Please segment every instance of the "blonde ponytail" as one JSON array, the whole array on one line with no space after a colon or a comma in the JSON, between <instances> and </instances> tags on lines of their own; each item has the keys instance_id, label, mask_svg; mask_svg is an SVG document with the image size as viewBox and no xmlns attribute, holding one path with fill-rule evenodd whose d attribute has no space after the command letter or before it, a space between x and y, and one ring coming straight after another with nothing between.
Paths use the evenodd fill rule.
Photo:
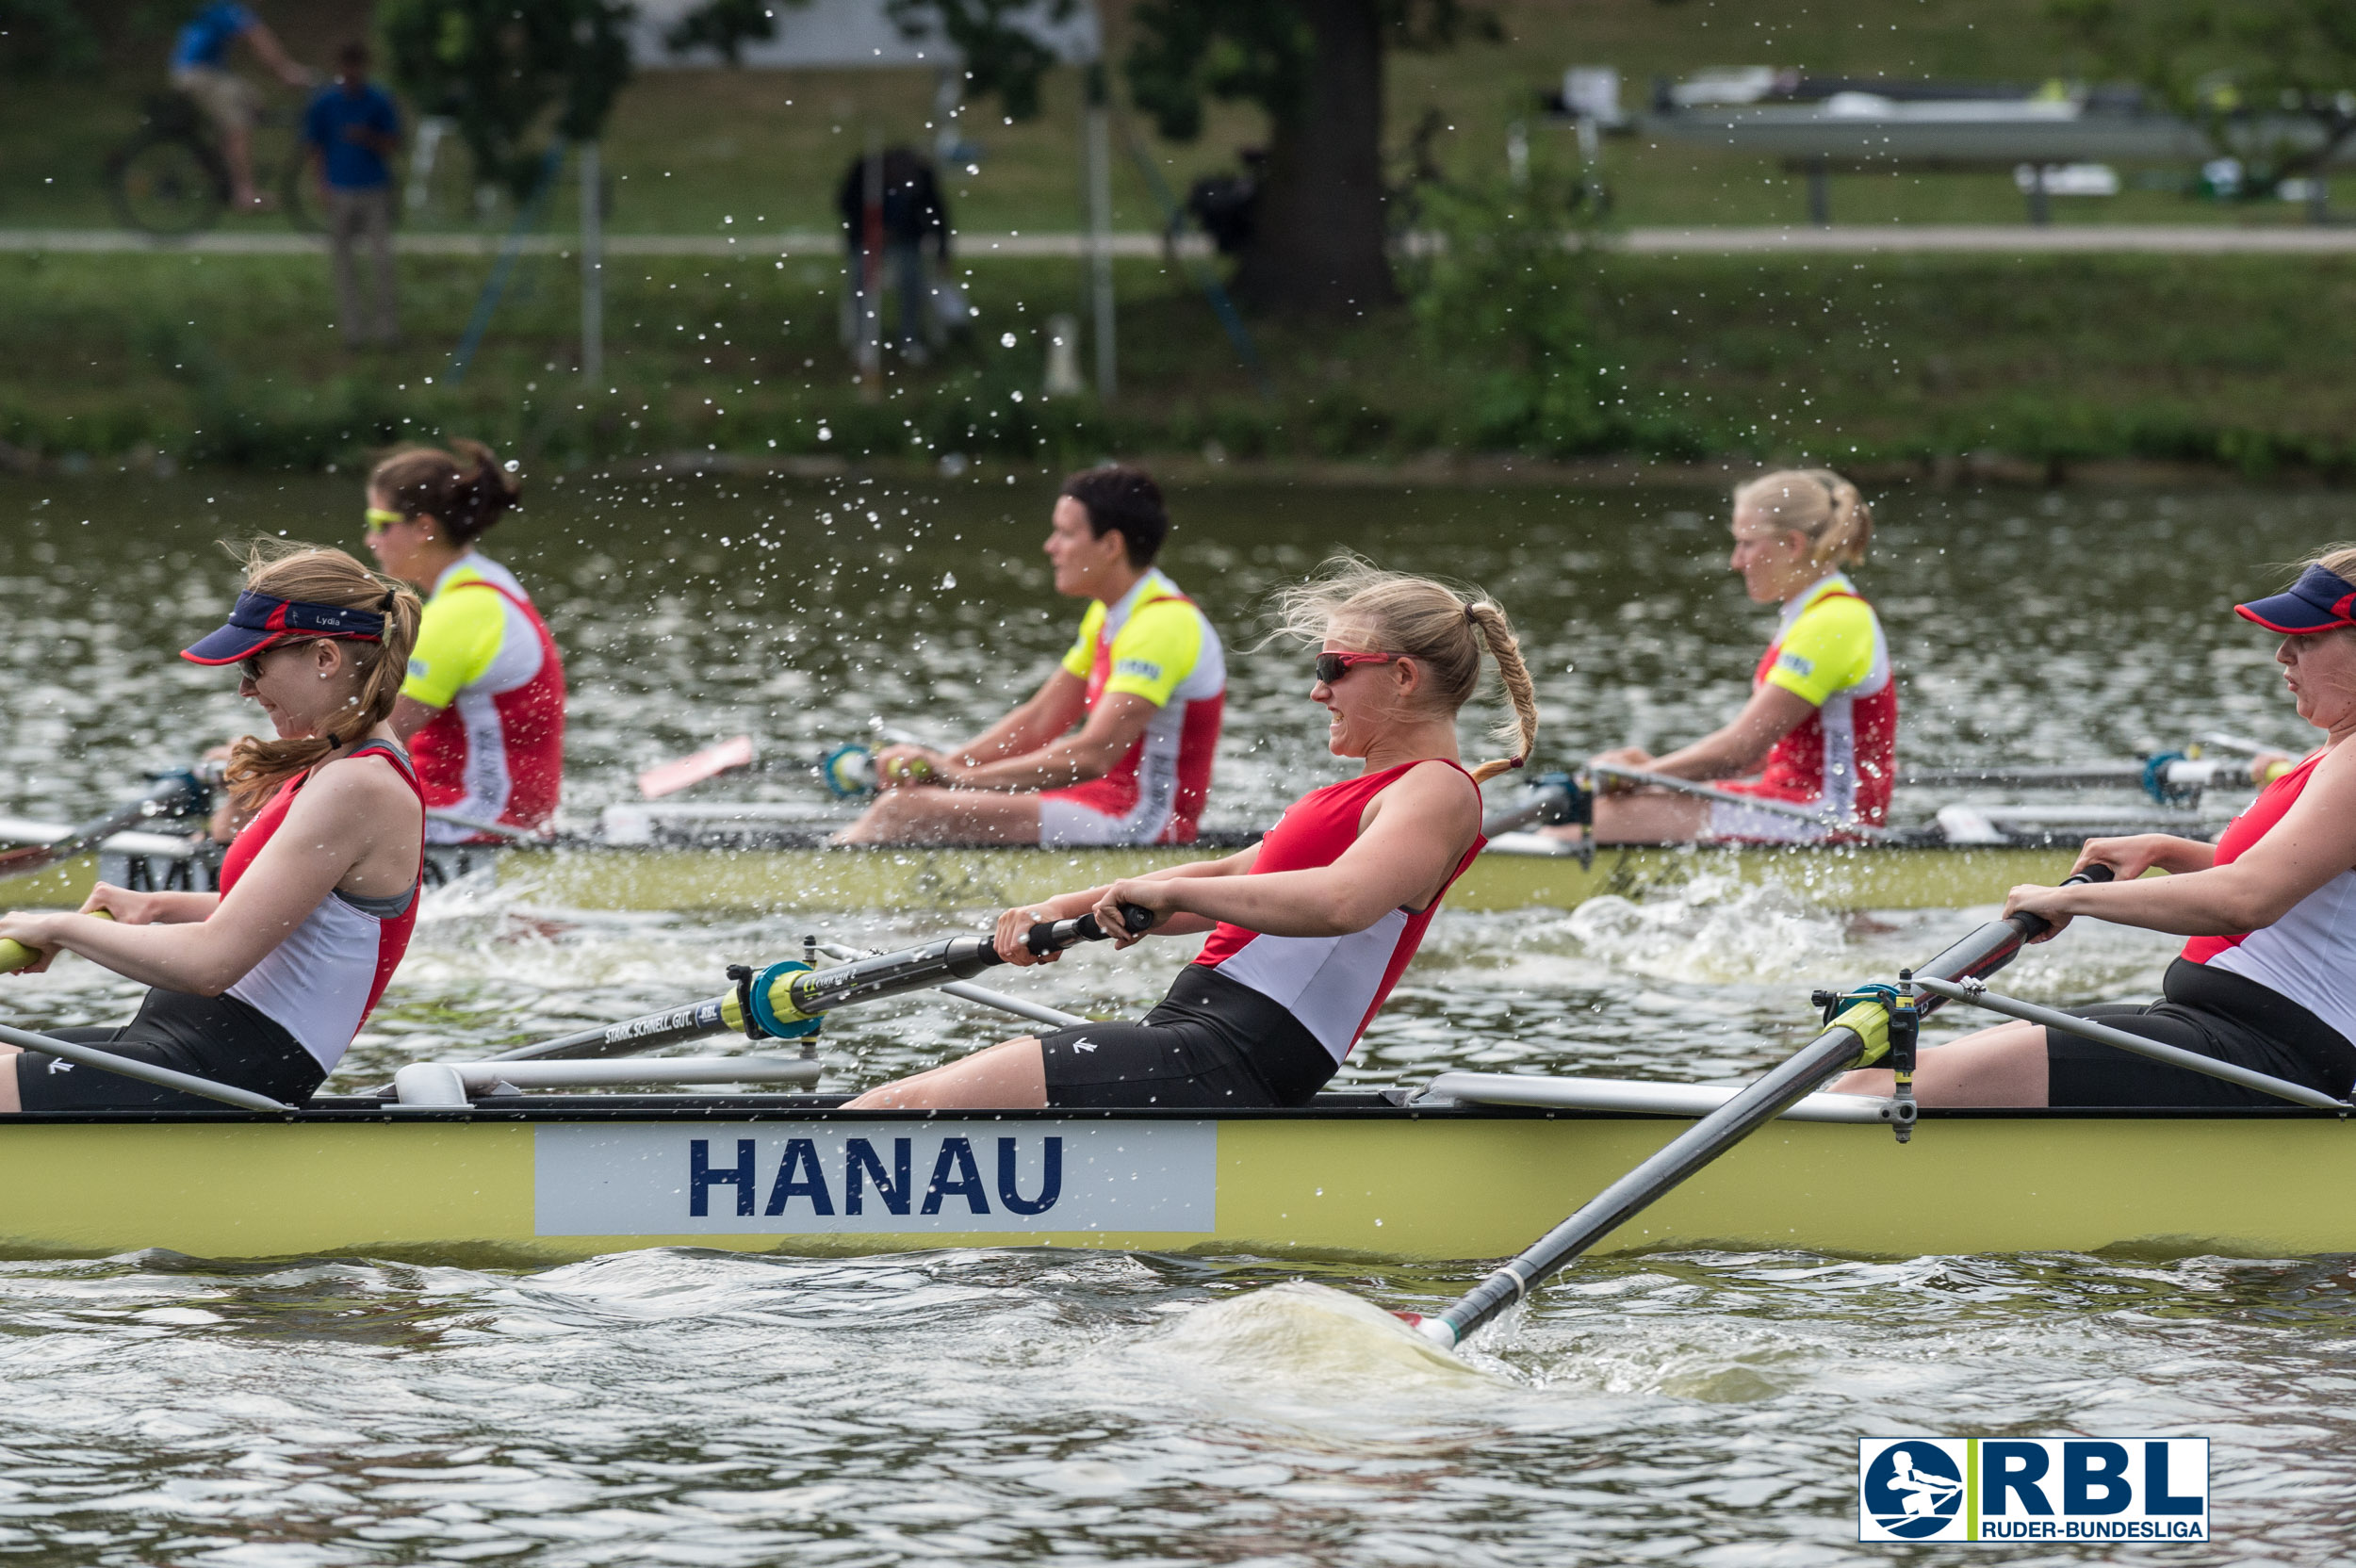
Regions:
<instances>
[{"instance_id":1,"label":"blonde ponytail","mask_svg":"<svg viewBox=\"0 0 2356 1568\"><path fill-rule=\"evenodd\" d=\"M421 614L421 601L410 587L368 570L343 550L266 539L245 547L246 589L276 598L368 611L385 617L381 643L336 637L358 676L357 689L330 731L318 736L265 739L247 735L233 745L224 779L234 807L247 813L260 807L284 782L319 764L343 744L368 734L390 716L404 681ZM321 639L289 639L286 646Z\"/></svg>"},{"instance_id":2,"label":"blonde ponytail","mask_svg":"<svg viewBox=\"0 0 2356 1568\"><path fill-rule=\"evenodd\" d=\"M1519 746L1514 756L1483 763L1470 771L1479 782L1522 765L1534 752L1539 723L1534 690L1505 610L1478 590L1466 595L1434 580L1384 571L1357 557L1342 556L1329 561L1317 576L1281 595L1279 634L1319 643L1336 627L1366 639L1373 649L1415 659L1430 673L1434 697L1452 714L1473 696L1479 685L1481 651L1485 647L1496 664L1513 714L1496 733L1502 743Z\"/></svg>"},{"instance_id":3,"label":"blonde ponytail","mask_svg":"<svg viewBox=\"0 0 2356 1568\"><path fill-rule=\"evenodd\" d=\"M1857 485L1830 469L1791 469L1770 472L1742 485L1733 493L1736 511L1750 510L1767 518L1775 529L1800 532L1809 540L1811 559L1819 564L1847 566L1864 563L1873 530L1872 514Z\"/></svg>"}]
</instances>

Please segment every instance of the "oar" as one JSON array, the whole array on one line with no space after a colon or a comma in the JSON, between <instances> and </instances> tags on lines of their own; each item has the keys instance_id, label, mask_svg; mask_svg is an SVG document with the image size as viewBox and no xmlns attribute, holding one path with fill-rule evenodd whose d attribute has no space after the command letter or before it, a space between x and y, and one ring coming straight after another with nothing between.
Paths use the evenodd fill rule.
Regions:
<instances>
[{"instance_id":1,"label":"oar","mask_svg":"<svg viewBox=\"0 0 2356 1568\"><path fill-rule=\"evenodd\" d=\"M1083 1027L1094 1021L961 981L949 981L936 987L942 994L981 1004L1055 1028ZM854 961L875 955L835 943L820 942L815 945L828 956L843 961Z\"/></svg>"},{"instance_id":2,"label":"oar","mask_svg":"<svg viewBox=\"0 0 2356 1568\"><path fill-rule=\"evenodd\" d=\"M1843 999L1849 1004L1814 1040L1656 1152L1439 1315L1414 1320L1424 1334L1449 1349L1615 1230L1836 1074L1879 1060L1889 1050L1891 1005L1898 1000L1894 990L1877 999L1862 990ZM2025 941L2049 930L2051 923L2024 911L1981 926L1914 972L1922 976L1952 982L1982 977L2007 964ZM2109 867L2094 865L2069 882L2108 881ZM1932 994L1916 1004L1916 1017L1934 1009L1939 998Z\"/></svg>"},{"instance_id":3,"label":"oar","mask_svg":"<svg viewBox=\"0 0 2356 1568\"><path fill-rule=\"evenodd\" d=\"M878 783L872 749L857 743L839 746L820 757L760 757L749 735L741 735L683 758L643 771L637 781L644 798L654 799L675 793L726 773L747 768L765 773L806 773L817 776L835 798L846 799L874 793ZM897 763L893 775L917 781L930 775L921 763Z\"/></svg>"},{"instance_id":4,"label":"oar","mask_svg":"<svg viewBox=\"0 0 2356 1568\"><path fill-rule=\"evenodd\" d=\"M754 1024L770 1036L780 1036L840 1007L961 981L1004 963L990 935L960 936L815 970L794 960L776 964L748 980L742 991L511 1050L486 1059L507 1061L627 1054L745 1028L745 1002L750 1002ZM1034 925L1024 940L1030 952L1041 956L1108 937L1090 915ZM1143 932L1153 923L1150 910L1124 905L1123 918L1131 933Z\"/></svg>"},{"instance_id":5,"label":"oar","mask_svg":"<svg viewBox=\"0 0 2356 1568\"><path fill-rule=\"evenodd\" d=\"M184 805L194 807L202 803L204 790L191 773L168 776L144 794L120 805L106 814L73 827L62 837L47 842L0 851L0 879L26 875L77 857L139 822L172 811Z\"/></svg>"},{"instance_id":6,"label":"oar","mask_svg":"<svg viewBox=\"0 0 2356 1568\"><path fill-rule=\"evenodd\" d=\"M1822 811L1785 801L1729 791L1654 771L1607 763L1590 762L1590 772L1666 789L1707 800L1759 810L1808 823L1819 827L1870 841L1879 841L1890 837L1890 830L1860 823L1836 821Z\"/></svg>"}]
</instances>

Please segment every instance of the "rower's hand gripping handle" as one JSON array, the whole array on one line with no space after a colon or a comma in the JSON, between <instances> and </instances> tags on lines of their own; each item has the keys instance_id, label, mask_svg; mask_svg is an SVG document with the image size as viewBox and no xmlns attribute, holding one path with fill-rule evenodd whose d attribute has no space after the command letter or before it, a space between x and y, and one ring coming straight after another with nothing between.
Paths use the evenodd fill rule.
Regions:
<instances>
[{"instance_id":1,"label":"rower's hand gripping handle","mask_svg":"<svg viewBox=\"0 0 2356 1568\"><path fill-rule=\"evenodd\" d=\"M1068 920L1035 923L1024 939L1024 946L1034 956L1042 956L1068 949L1080 943L1107 939L1111 934L1104 931L1090 913ZM1157 918L1153 912L1139 906L1124 904L1120 908L1127 935L1141 935L1152 927Z\"/></svg>"},{"instance_id":2,"label":"rower's hand gripping handle","mask_svg":"<svg viewBox=\"0 0 2356 1568\"><path fill-rule=\"evenodd\" d=\"M2028 911L2021 911L2007 918L2019 929L2024 941L2035 941L2048 934L2052 928L2052 923L2043 917ZM2096 862L2065 878L2059 886L2108 883L2114 879L2115 873L2109 865Z\"/></svg>"}]
</instances>

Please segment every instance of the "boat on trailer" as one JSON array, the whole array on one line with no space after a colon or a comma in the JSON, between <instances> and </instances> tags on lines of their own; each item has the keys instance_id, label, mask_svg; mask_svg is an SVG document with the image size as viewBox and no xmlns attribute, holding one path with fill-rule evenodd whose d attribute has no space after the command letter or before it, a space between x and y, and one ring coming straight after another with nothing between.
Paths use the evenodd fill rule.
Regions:
<instances>
[{"instance_id":1,"label":"boat on trailer","mask_svg":"<svg viewBox=\"0 0 2356 1568\"><path fill-rule=\"evenodd\" d=\"M824 1255L952 1248L1051 1247L1308 1258L1459 1261L1508 1255L1680 1133L1728 1090L1644 1084L1592 1108L1396 1091L1325 1093L1304 1109L1226 1113L1015 1111L924 1117L842 1111L840 1097L777 1093L518 1093L479 1071L464 1095L322 1098L293 1113L192 1112L15 1117L0 1143L0 1184L10 1195L0 1253L95 1257L152 1247L206 1258L346 1255L532 1264L661 1246ZM2356 1186L2356 1133L2337 1114L2290 1106L2233 1112L1925 1111L1903 1146L1862 1097L1812 1096L1610 1235L1602 1251L1730 1248L1882 1255L2115 1250L2254 1257L2356 1251L2356 1210L2315 1197Z\"/></svg>"},{"instance_id":2,"label":"boat on trailer","mask_svg":"<svg viewBox=\"0 0 2356 1568\"><path fill-rule=\"evenodd\" d=\"M610 808L596 828L549 844L501 842L431 846L426 858L429 887L471 881L548 907L608 911L970 910L1002 907L1246 846L1257 834L1210 831L1191 846L1052 850L1030 847L842 848L824 842L832 825L801 808L737 805ZM1598 895L1638 896L1710 875L1783 887L1812 902L1834 908L1941 908L1999 902L2019 882L2057 882L2089 835L2165 830L2203 836L2214 824L2187 811L2066 806L1972 808L1876 842L1824 845L1609 845L1587 851L1533 832L1501 832L1449 892L1449 907L1472 912L1574 906ZM0 881L0 907L77 905L97 879L137 889L212 890L221 848L188 833L139 831L116 834L89 854L33 875ZM0 837L38 842L64 831L54 825L0 819Z\"/></svg>"}]
</instances>

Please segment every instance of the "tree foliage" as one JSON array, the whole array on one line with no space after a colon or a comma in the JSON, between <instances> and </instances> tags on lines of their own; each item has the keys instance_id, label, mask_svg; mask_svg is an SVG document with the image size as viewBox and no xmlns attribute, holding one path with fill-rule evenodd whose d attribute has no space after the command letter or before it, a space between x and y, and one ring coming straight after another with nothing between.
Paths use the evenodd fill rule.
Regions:
<instances>
[{"instance_id":1,"label":"tree foliage","mask_svg":"<svg viewBox=\"0 0 2356 1568\"><path fill-rule=\"evenodd\" d=\"M2268 195L2284 177L2319 172L2356 131L2356 4L2348 0L2053 0L2053 13L2067 32L2094 54L2102 68L2134 79L2171 110L2199 123L2217 152L2241 159L2246 167L2245 192Z\"/></svg>"},{"instance_id":2,"label":"tree foliage","mask_svg":"<svg viewBox=\"0 0 2356 1568\"><path fill-rule=\"evenodd\" d=\"M913 39L939 37L954 47L964 59L968 90L977 96L997 96L1007 117L1017 121L1034 118L1039 110L1040 82L1046 71L1056 63L1056 54L1024 23L1038 20L1061 24L1077 12L1079 0L887 0L887 12L905 36Z\"/></svg>"},{"instance_id":3,"label":"tree foliage","mask_svg":"<svg viewBox=\"0 0 2356 1568\"><path fill-rule=\"evenodd\" d=\"M0 74L26 77L89 74L97 70L102 59L98 35L74 0L0 0Z\"/></svg>"},{"instance_id":4,"label":"tree foliage","mask_svg":"<svg viewBox=\"0 0 2356 1568\"><path fill-rule=\"evenodd\" d=\"M1315 65L1315 32L1299 0L1140 0L1130 15L1138 36L1123 66L1133 95L1166 138L1188 141L1201 133L1204 98L1256 104L1281 125L1307 100L1303 83ZM1446 47L1465 37L1495 39L1502 35L1494 14L1464 0L1364 0L1377 11L1386 43L1392 47L1425 50Z\"/></svg>"},{"instance_id":5,"label":"tree foliage","mask_svg":"<svg viewBox=\"0 0 2356 1568\"><path fill-rule=\"evenodd\" d=\"M533 139L548 134L570 142L597 139L631 72L627 26L631 9L619 0L386 0L377 13L396 82L425 111L449 114L457 121L480 178L504 184L521 200L536 187L547 157Z\"/></svg>"},{"instance_id":6,"label":"tree foliage","mask_svg":"<svg viewBox=\"0 0 2356 1568\"><path fill-rule=\"evenodd\" d=\"M808 6L810 0L706 0L664 33L665 47L677 56L706 46L718 51L730 67L740 66L742 50L747 42L768 41L776 36L780 8Z\"/></svg>"}]
</instances>

